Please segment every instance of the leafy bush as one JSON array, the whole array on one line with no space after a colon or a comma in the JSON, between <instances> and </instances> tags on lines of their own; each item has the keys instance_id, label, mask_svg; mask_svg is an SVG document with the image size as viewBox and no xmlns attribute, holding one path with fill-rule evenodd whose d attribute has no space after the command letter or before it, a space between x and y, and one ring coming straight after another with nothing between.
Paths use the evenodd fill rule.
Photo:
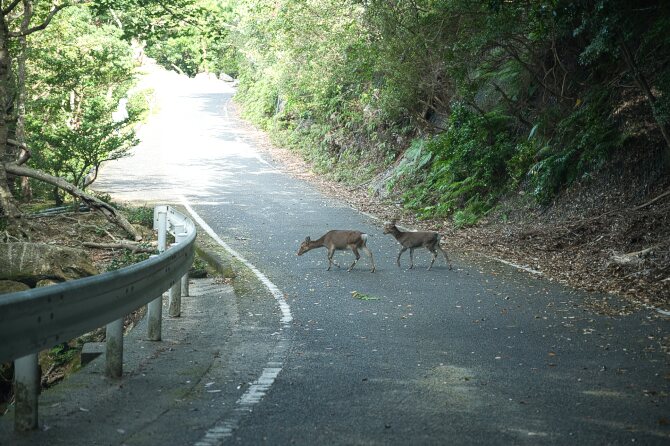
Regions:
<instances>
[{"instance_id":1,"label":"leafy bush","mask_svg":"<svg viewBox=\"0 0 670 446\"><path fill-rule=\"evenodd\" d=\"M77 357L80 351L79 349L73 348L67 343L63 343L55 346L50 349L48 354L50 359L57 365L59 366L70 362Z\"/></svg>"},{"instance_id":2,"label":"leafy bush","mask_svg":"<svg viewBox=\"0 0 670 446\"><path fill-rule=\"evenodd\" d=\"M146 227L151 228L153 227L154 219L154 209L146 206L140 207L133 207L125 210L127 217L128 221L131 223L139 224Z\"/></svg>"},{"instance_id":3,"label":"leafy bush","mask_svg":"<svg viewBox=\"0 0 670 446\"><path fill-rule=\"evenodd\" d=\"M586 101L576 110L558 123L555 142L540 153L541 158L528 170L533 194L539 203L546 204L564 187L577 179L585 176L601 167L617 148L623 145L625 137L617 128L610 115L608 108L608 93L602 90L594 90Z\"/></svg>"},{"instance_id":4,"label":"leafy bush","mask_svg":"<svg viewBox=\"0 0 670 446\"><path fill-rule=\"evenodd\" d=\"M122 256L114 258L108 267L106 271L112 271L120 269L148 259L150 254L144 253L133 253L129 250L124 250Z\"/></svg>"},{"instance_id":5,"label":"leafy bush","mask_svg":"<svg viewBox=\"0 0 670 446\"><path fill-rule=\"evenodd\" d=\"M508 190L511 180L508 164L514 159L517 170L521 168L518 153L526 149L525 145L516 146L505 128L506 117L499 114L479 115L461 104L454 104L447 131L436 136L413 143L404 160L400 162L392 179L393 184L405 183L407 185L415 183L403 196L405 206L416 211L421 218L446 217L461 209L457 217L460 224L471 224L491 209L497 198Z\"/></svg>"}]
</instances>

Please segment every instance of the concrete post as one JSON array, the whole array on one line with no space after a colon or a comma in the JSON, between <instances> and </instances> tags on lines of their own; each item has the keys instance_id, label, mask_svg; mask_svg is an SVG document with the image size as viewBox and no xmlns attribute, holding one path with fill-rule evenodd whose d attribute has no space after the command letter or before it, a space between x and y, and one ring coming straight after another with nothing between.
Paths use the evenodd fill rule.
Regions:
<instances>
[{"instance_id":1,"label":"concrete post","mask_svg":"<svg viewBox=\"0 0 670 446\"><path fill-rule=\"evenodd\" d=\"M167 212L158 212L158 226L157 231L158 245L158 249L159 253L163 253L166 249L167 245L166 241L167 237Z\"/></svg>"},{"instance_id":2,"label":"concrete post","mask_svg":"<svg viewBox=\"0 0 670 446\"><path fill-rule=\"evenodd\" d=\"M106 325L106 376L110 378L118 378L122 377L123 369L123 318L120 318Z\"/></svg>"},{"instance_id":3,"label":"concrete post","mask_svg":"<svg viewBox=\"0 0 670 446\"><path fill-rule=\"evenodd\" d=\"M181 312L181 282L177 281L170 289L169 294L169 306L168 310L171 317L179 317Z\"/></svg>"},{"instance_id":4,"label":"concrete post","mask_svg":"<svg viewBox=\"0 0 670 446\"><path fill-rule=\"evenodd\" d=\"M147 304L147 319L148 323L147 332L147 339L151 341L160 341L162 338L162 293L161 295ZM153 255L149 257L157 257Z\"/></svg>"},{"instance_id":5,"label":"concrete post","mask_svg":"<svg viewBox=\"0 0 670 446\"><path fill-rule=\"evenodd\" d=\"M170 288L169 313L170 317L179 317L181 313L181 301L184 279L186 276L186 284L188 281L187 273L180 281L176 283ZM183 225L175 225L175 243L171 246L175 246L184 241L187 235L187 234ZM188 294L188 290L186 290L186 295Z\"/></svg>"},{"instance_id":6,"label":"concrete post","mask_svg":"<svg viewBox=\"0 0 670 446\"><path fill-rule=\"evenodd\" d=\"M155 341L160 341L162 338L162 294L161 296L149 302L147 315L148 321L148 340Z\"/></svg>"},{"instance_id":7,"label":"concrete post","mask_svg":"<svg viewBox=\"0 0 670 446\"><path fill-rule=\"evenodd\" d=\"M162 295L149 303L147 307L148 333L148 340L155 341L160 341L162 338ZM163 253L166 249L167 241L167 212L158 211L158 218L157 232L158 242L158 249L159 253Z\"/></svg>"},{"instance_id":8,"label":"concrete post","mask_svg":"<svg viewBox=\"0 0 670 446\"><path fill-rule=\"evenodd\" d=\"M181 295L186 297L189 296L189 277L188 273L187 273L182 276L181 281Z\"/></svg>"},{"instance_id":9,"label":"concrete post","mask_svg":"<svg viewBox=\"0 0 670 446\"><path fill-rule=\"evenodd\" d=\"M14 363L15 367L14 389L15 393L15 431L24 432L22 431L34 430L38 428L38 396L40 387L39 378L39 373L38 354L35 353L16 359Z\"/></svg>"},{"instance_id":10,"label":"concrete post","mask_svg":"<svg viewBox=\"0 0 670 446\"><path fill-rule=\"evenodd\" d=\"M181 277L181 296L189 296L189 277L188 272ZM181 230L175 237L176 243L180 243L184 241L188 234L185 230L184 225L180 226Z\"/></svg>"}]
</instances>

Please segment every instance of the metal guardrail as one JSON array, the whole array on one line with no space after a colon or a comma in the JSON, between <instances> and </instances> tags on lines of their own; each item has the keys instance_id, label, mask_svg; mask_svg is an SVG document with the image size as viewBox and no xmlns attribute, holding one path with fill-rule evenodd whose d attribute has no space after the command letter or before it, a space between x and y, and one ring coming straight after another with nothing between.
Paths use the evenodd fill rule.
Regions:
<instances>
[{"instance_id":1,"label":"metal guardrail","mask_svg":"<svg viewBox=\"0 0 670 446\"><path fill-rule=\"evenodd\" d=\"M0 296L0 362L15 360L15 426L18 431L37 428L37 394L39 390L37 356L39 351L67 341L97 328L107 325L107 376L120 377L122 373L123 319L125 315L148 303L149 340L160 340L161 334L162 293L170 288L170 316L179 316L181 293L188 294L188 280L187 273L193 261L196 232L194 223L190 219L169 206L157 206L154 211L154 227L158 232L160 254L137 264L115 271L45 287ZM170 249L166 250L166 231L175 236L175 242Z\"/></svg>"}]
</instances>

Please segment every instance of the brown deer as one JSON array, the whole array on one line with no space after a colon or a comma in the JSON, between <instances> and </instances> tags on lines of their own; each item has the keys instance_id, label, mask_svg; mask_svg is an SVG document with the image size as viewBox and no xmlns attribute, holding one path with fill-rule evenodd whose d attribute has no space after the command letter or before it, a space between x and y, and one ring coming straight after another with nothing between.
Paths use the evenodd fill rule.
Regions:
<instances>
[{"instance_id":1,"label":"brown deer","mask_svg":"<svg viewBox=\"0 0 670 446\"><path fill-rule=\"evenodd\" d=\"M331 269L332 263L339 268L341 267L333 260L333 255L336 250L344 250L351 249L355 256L355 259L347 271L351 271L353 269L360 257L358 249L365 251L369 255L372 266L371 272L375 272L375 265L372 253L365 243L367 243L368 235L359 231L349 230L331 230L318 239L313 241L308 237L303 241L298 250L297 255L299 256L313 249L323 247L327 248L327 255L329 264L327 270Z\"/></svg>"},{"instance_id":2,"label":"brown deer","mask_svg":"<svg viewBox=\"0 0 670 446\"><path fill-rule=\"evenodd\" d=\"M392 234L402 247L397 257L397 264L400 268L400 257L408 248L410 252L410 269L414 268L413 257L413 252L415 248L423 247L429 250L433 256L428 270L431 269L439 251L444 255L445 259L449 266L449 269L453 269L451 263L446 253L440 246L440 235L436 232L428 231L406 232L399 230L396 225L398 219L394 219L390 222L385 223L383 232L386 234Z\"/></svg>"}]
</instances>

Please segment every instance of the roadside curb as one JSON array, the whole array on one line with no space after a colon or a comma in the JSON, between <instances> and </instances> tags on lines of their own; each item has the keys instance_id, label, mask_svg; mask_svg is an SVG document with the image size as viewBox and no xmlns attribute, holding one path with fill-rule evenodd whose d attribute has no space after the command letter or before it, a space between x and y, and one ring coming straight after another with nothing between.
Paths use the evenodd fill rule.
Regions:
<instances>
[{"instance_id":1,"label":"roadside curb","mask_svg":"<svg viewBox=\"0 0 670 446\"><path fill-rule=\"evenodd\" d=\"M221 255L203 244L204 243L198 240L197 239L195 249L197 255L204 261L217 273L221 275L225 278L235 278L237 274L234 269L230 260L226 259Z\"/></svg>"}]
</instances>

